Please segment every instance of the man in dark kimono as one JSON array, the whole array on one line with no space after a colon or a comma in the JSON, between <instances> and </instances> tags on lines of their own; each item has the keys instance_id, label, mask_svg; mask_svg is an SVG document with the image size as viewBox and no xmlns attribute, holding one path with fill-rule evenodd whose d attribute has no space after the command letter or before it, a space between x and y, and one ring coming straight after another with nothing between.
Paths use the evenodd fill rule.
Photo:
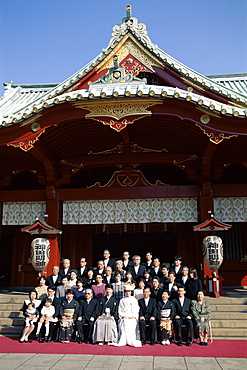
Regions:
<instances>
[{"instance_id":1,"label":"man in dark kimono","mask_svg":"<svg viewBox=\"0 0 247 370\"><path fill-rule=\"evenodd\" d=\"M97 302L97 300L93 298L93 293L91 289L86 289L85 294L85 300L81 300L78 315L77 325L78 331L78 343L83 343L83 341L86 343L91 343L92 341L92 335L94 323L97 316L96 308ZM85 339L85 325L89 326L88 327L88 331Z\"/></svg>"},{"instance_id":2,"label":"man in dark kimono","mask_svg":"<svg viewBox=\"0 0 247 370\"><path fill-rule=\"evenodd\" d=\"M97 319L94 326L93 339L94 343L98 342L99 346L105 343L116 343L118 338L117 328L116 323L118 319L118 304L117 300L113 296L113 285L107 284L105 288L106 292L106 296L100 299L97 304L96 309L97 315Z\"/></svg>"}]
</instances>

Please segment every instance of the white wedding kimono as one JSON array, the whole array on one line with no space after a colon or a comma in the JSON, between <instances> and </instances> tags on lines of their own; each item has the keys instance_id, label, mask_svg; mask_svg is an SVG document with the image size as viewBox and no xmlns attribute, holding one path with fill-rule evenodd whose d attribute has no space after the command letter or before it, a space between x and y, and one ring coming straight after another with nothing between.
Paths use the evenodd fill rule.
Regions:
<instances>
[{"instance_id":1,"label":"white wedding kimono","mask_svg":"<svg viewBox=\"0 0 247 370\"><path fill-rule=\"evenodd\" d=\"M119 307L119 333L120 337L118 342L118 346L123 346L128 345L136 347L141 347L142 345L140 339L138 323L139 311L139 307L137 299L132 296L128 297L124 297L120 300Z\"/></svg>"}]
</instances>

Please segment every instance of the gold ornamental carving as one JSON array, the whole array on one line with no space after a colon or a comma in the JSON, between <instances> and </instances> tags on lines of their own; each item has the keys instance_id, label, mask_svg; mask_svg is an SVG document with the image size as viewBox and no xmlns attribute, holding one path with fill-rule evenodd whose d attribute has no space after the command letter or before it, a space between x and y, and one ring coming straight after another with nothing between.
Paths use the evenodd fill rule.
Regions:
<instances>
[{"instance_id":1,"label":"gold ornamental carving","mask_svg":"<svg viewBox=\"0 0 247 370\"><path fill-rule=\"evenodd\" d=\"M107 184L102 186L99 182L97 182L93 185L88 187L89 188L100 188L121 187L132 187L145 186L150 187L150 186L154 187L159 186L168 186L168 184L163 183L159 180L157 180L155 184L151 184L146 178L140 170L124 169L125 170L115 171L110 180L109 180Z\"/></svg>"},{"instance_id":2,"label":"gold ornamental carving","mask_svg":"<svg viewBox=\"0 0 247 370\"><path fill-rule=\"evenodd\" d=\"M162 104L164 101L156 99L154 100L145 100L143 99L134 101L129 99L125 101L117 101L116 100L108 102L104 101L101 101L89 103L76 102L72 104L77 108L78 108L90 111L90 113L86 114L85 118L89 119L93 119L103 123L105 125L109 125L113 129L119 132L123 129L129 124L131 124L136 120L143 118L143 117L152 115L152 112L146 109L157 104Z\"/></svg>"},{"instance_id":3,"label":"gold ornamental carving","mask_svg":"<svg viewBox=\"0 0 247 370\"><path fill-rule=\"evenodd\" d=\"M148 52L146 48L142 47L137 42L133 36L128 34L116 45L113 52L118 55L119 63L130 54L138 60L147 68L154 72L153 67L154 65L158 67L162 67L162 62L152 54ZM106 69L112 68L112 53L109 53L104 59L97 67L96 69L99 71Z\"/></svg>"}]
</instances>

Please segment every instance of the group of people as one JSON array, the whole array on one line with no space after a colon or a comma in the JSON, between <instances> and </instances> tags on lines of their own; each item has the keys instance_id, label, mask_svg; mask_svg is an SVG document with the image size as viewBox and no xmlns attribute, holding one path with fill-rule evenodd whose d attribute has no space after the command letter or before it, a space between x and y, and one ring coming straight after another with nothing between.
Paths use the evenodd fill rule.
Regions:
<instances>
[{"instance_id":1,"label":"group of people","mask_svg":"<svg viewBox=\"0 0 247 370\"><path fill-rule=\"evenodd\" d=\"M158 257L153 257L151 252L146 252L146 261L142 263L140 255L134 255L131 261L129 252L125 251L122 260L114 260L110 258L110 252L107 248L103 253L103 258L97 262L97 268L87 268L87 261L83 256L80 260L80 267L76 269L71 269L69 260L64 258L62 270L57 266L53 267L51 276L46 277L40 276L38 286L29 293L29 299L24 301L23 310L25 318L24 328L20 342L27 342L31 333L36 329L36 340L49 342L55 340L66 343L72 340L82 343L93 343L120 346L128 345L138 347L145 345L148 339L152 346L159 341L164 345L169 345L173 334L177 346L183 346L182 325L187 327L185 342L187 346L191 346L194 335L194 331L198 332L201 346L208 345L208 340L210 316L210 304L205 301L202 283L198 278L196 269L182 266L182 259L179 255L174 258L174 264L171 268L168 264L161 264Z\"/></svg>"}]
</instances>

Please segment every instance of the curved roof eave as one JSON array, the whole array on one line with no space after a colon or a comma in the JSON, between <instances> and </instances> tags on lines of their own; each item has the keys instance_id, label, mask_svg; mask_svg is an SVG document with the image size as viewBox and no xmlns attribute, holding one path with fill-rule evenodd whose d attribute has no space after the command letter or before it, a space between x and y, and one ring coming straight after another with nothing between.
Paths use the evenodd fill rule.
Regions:
<instances>
[{"instance_id":1,"label":"curved roof eave","mask_svg":"<svg viewBox=\"0 0 247 370\"><path fill-rule=\"evenodd\" d=\"M47 103L50 107L50 102L56 99L61 100L65 94L72 94L65 91L71 88L98 65L109 53L113 51L115 47L126 34L131 33L141 45L158 58L159 58L164 66L166 65L180 73L181 77L187 80L207 88L224 96L242 103L246 104L247 96L243 94L212 80L212 79L197 72L186 66L169 55L152 42L148 35L145 24L139 23L137 18L133 17L129 17L121 24L113 27L112 37L106 49L103 49L102 52L78 71L62 82L53 86L46 91L42 90L42 84L39 90L35 84L31 90L25 85L13 85L15 92L12 92L11 86L7 86L6 93L0 100L0 125L8 125L22 120L27 116L41 110L42 105ZM240 108L236 109L220 103L215 100L213 105L222 105L227 112L232 111L239 111L241 117L245 116L245 110ZM210 100L204 97L200 97L205 101ZM81 89L77 94L84 94Z\"/></svg>"},{"instance_id":2,"label":"curved roof eave","mask_svg":"<svg viewBox=\"0 0 247 370\"><path fill-rule=\"evenodd\" d=\"M68 102L89 101L113 99L119 99L119 103L122 99L145 98L169 98L183 100L190 104L195 104L212 112L219 113L223 115L241 118L247 118L247 109L236 108L205 97L186 90L166 86L150 85L138 82L131 82L133 83L109 84L102 84L92 85L87 89L78 90L70 92L66 92L54 98L49 98L24 110L0 123L0 127L10 126L26 120L53 106Z\"/></svg>"}]
</instances>

